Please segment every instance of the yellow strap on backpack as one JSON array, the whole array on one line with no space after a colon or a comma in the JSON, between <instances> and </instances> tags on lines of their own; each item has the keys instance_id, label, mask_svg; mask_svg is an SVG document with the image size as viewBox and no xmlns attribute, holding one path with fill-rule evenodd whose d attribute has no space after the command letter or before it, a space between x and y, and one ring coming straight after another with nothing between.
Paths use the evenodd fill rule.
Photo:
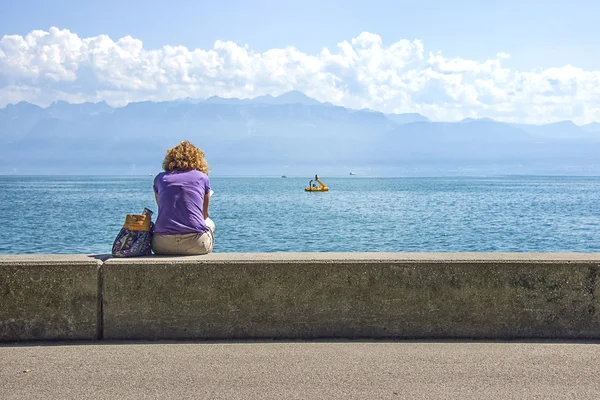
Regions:
<instances>
[{"instance_id":1,"label":"yellow strap on backpack","mask_svg":"<svg viewBox=\"0 0 600 400\"><path fill-rule=\"evenodd\" d=\"M151 217L145 215L131 214L127 214L125 224L124 222L123 228L133 231L150 231L151 223Z\"/></svg>"}]
</instances>

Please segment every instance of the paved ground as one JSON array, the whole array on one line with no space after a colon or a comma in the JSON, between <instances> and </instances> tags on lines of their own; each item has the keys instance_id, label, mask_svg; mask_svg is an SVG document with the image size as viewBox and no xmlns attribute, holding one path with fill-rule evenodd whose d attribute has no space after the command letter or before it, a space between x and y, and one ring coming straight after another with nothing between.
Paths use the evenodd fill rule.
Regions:
<instances>
[{"instance_id":1,"label":"paved ground","mask_svg":"<svg viewBox=\"0 0 600 400\"><path fill-rule=\"evenodd\" d=\"M521 343L389 342L327 342L273 343L161 343L0 345L0 399L169 399L460 399L600 399L600 344Z\"/></svg>"}]
</instances>

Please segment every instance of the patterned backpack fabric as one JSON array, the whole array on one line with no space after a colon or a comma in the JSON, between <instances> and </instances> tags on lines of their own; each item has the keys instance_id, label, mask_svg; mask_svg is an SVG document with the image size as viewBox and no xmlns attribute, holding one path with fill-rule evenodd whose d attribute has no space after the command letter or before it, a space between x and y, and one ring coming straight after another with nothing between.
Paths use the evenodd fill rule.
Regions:
<instances>
[{"instance_id":1,"label":"patterned backpack fabric","mask_svg":"<svg viewBox=\"0 0 600 400\"><path fill-rule=\"evenodd\" d=\"M115 239L112 248L112 255L115 257L129 257L144 256L152 254L151 249L153 229L154 225L151 220L151 215L128 214L124 225Z\"/></svg>"}]
</instances>

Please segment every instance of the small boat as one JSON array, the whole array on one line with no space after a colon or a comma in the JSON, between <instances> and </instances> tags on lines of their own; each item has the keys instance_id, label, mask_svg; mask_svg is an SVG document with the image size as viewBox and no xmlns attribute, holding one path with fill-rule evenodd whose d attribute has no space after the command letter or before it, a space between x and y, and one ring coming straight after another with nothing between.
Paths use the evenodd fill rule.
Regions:
<instances>
[{"instance_id":1,"label":"small boat","mask_svg":"<svg viewBox=\"0 0 600 400\"><path fill-rule=\"evenodd\" d=\"M287 178L287 176L286 175L282 175L281 178Z\"/></svg>"},{"instance_id":2,"label":"small boat","mask_svg":"<svg viewBox=\"0 0 600 400\"><path fill-rule=\"evenodd\" d=\"M314 181L312 180L309 181L309 185L308 186L305 190L307 192L325 192L329 190L329 189L318 177L318 175L315 175ZM314 183L312 182L316 182L320 185L318 186Z\"/></svg>"},{"instance_id":3,"label":"small boat","mask_svg":"<svg viewBox=\"0 0 600 400\"><path fill-rule=\"evenodd\" d=\"M354 172L350 172L349 176L350 175L352 176L355 175L357 174Z\"/></svg>"}]
</instances>

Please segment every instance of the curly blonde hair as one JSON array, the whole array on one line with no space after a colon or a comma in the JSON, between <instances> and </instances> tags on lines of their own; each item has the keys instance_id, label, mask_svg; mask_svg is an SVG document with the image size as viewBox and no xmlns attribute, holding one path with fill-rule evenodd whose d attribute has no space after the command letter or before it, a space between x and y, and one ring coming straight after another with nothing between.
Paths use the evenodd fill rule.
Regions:
<instances>
[{"instance_id":1,"label":"curly blonde hair","mask_svg":"<svg viewBox=\"0 0 600 400\"><path fill-rule=\"evenodd\" d=\"M192 144L188 141L183 141L178 145L168 150L167 151L162 166L165 171L185 171L194 169L202 172L208 175L209 168L204 156L205 156L204 152Z\"/></svg>"}]
</instances>

